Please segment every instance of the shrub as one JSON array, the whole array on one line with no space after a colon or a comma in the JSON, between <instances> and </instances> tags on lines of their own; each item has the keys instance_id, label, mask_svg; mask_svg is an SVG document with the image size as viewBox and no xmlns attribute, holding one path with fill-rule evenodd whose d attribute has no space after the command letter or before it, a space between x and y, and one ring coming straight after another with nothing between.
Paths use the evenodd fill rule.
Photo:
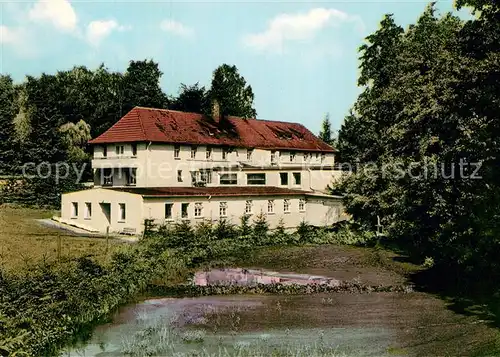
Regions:
<instances>
[{"instance_id":1,"label":"shrub","mask_svg":"<svg viewBox=\"0 0 500 357\"><path fill-rule=\"evenodd\" d=\"M196 238L196 242L199 243L203 242L207 243L217 239L217 238L214 225L212 221L210 220L204 220L198 223L197 223L195 227L194 232Z\"/></svg>"},{"instance_id":2,"label":"shrub","mask_svg":"<svg viewBox=\"0 0 500 357\"><path fill-rule=\"evenodd\" d=\"M304 220L303 221L302 220L297 228L296 233L298 235L300 244L301 243L306 243L310 241L312 231L312 227Z\"/></svg>"},{"instance_id":3,"label":"shrub","mask_svg":"<svg viewBox=\"0 0 500 357\"><path fill-rule=\"evenodd\" d=\"M265 214L262 212L257 215L257 216L254 221L252 236L254 243L258 245L262 245L267 244L267 236L269 229L269 225L266 218Z\"/></svg>"},{"instance_id":4,"label":"shrub","mask_svg":"<svg viewBox=\"0 0 500 357\"><path fill-rule=\"evenodd\" d=\"M181 247L188 246L192 244L196 241L196 236L191 224L188 220L184 220L174 224L173 227L172 233L170 236L170 247L176 248L177 247Z\"/></svg>"},{"instance_id":5,"label":"shrub","mask_svg":"<svg viewBox=\"0 0 500 357\"><path fill-rule=\"evenodd\" d=\"M242 216L241 215L240 222L239 233L240 237L247 237L251 236L252 232L252 228L253 230L250 220L250 215L246 215L246 214Z\"/></svg>"},{"instance_id":6,"label":"shrub","mask_svg":"<svg viewBox=\"0 0 500 357\"><path fill-rule=\"evenodd\" d=\"M289 234L285 231L285 227L283 219L281 218L277 226L273 231L269 238L269 243L277 245L284 244L292 243L291 235Z\"/></svg>"},{"instance_id":7,"label":"shrub","mask_svg":"<svg viewBox=\"0 0 500 357\"><path fill-rule=\"evenodd\" d=\"M216 225L214 229L214 232L216 239L234 239L238 236L238 232L235 226L227 221L226 219L220 219Z\"/></svg>"}]
</instances>

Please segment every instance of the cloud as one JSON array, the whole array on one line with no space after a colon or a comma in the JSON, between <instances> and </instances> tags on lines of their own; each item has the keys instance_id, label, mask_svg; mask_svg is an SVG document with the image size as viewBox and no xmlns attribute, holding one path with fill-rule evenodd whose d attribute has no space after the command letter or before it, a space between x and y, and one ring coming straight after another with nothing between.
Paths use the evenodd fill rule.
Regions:
<instances>
[{"instance_id":1,"label":"cloud","mask_svg":"<svg viewBox=\"0 0 500 357\"><path fill-rule=\"evenodd\" d=\"M68 0L39 0L30 10L28 14L29 19L35 22L45 23L49 23L60 30L71 32L75 31L77 27L78 18L72 6Z\"/></svg>"},{"instance_id":2,"label":"cloud","mask_svg":"<svg viewBox=\"0 0 500 357\"><path fill-rule=\"evenodd\" d=\"M191 28L181 23L174 20L168 19L165 20L160 23L160 28L164 31L169 32L178 36L185 37L192 37L194 34L194 30Z\"/></svg>"},{"instance_id":3,"label":"cloud","mask_svg":"<svg viewBox=\"0 0 500 357\"><path fill-rule=\"evenodd\" d=\"M270 21L266 30L259 33L246 35L242 40L245 45L258 51L283 52L284 47L286 42L297 41L303 41L313 39L317 33L328 26L338 26L342 24L351 22L356 24L359 30L363 30L363 24L360 18L335 9L315 8L306 13L290 14L281 14L277 16Z\"/></svg>"},{"instance_id":4,"label":"cloud","mask_svg":"<svg viewBox=\"0 0 500 357\"><path fill-rule=\"evenodd\" d=\"M17 29L13 29L3 25L0 25L0 43L3 44L10 44L14 45L18 44L23 41L22 40L22 33L21 31Z\"/></svg>"},{"instance_id":5,"label":"cloud","mask_svg":"<svg viewBox=\"0 0 500 357\"><path fill-rule=\"evenodd\" d=\"M114 31L124 31L128 29L128 27L123 26L119 24L116 20L110 19L112 20L98 20L90 22L87 27L86 32L86 38L89 43L94 46L99 46L103 39L110 35Z\"/></svg>"},{"instance_id":6,"label":"cloud","mask_svg":"<svg viewBox=\"0 0 500 357\"><path fill-rule=\"evenodd\" d=\"M35 57L38 53L37 47L33 45L33 41L32 37L29 32L24 29L20 27L8 27L0 24L0 53L3 49L3 46L8 46L11 48L19 55L26 58L30 57L31 58Z\"/></svg>"}]
</instances>

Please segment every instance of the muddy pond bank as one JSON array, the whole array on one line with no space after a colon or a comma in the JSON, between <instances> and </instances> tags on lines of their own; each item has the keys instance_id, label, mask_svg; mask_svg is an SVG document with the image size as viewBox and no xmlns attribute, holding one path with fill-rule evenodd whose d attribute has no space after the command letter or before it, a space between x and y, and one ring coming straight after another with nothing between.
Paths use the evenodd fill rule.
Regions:
<instances>
[{"instance_id":1,"label":"muddy pond bank","mask_svg":"<svg viewBox=\"0 0 500 357\"><path fill-rule=\"evenodd\" d=\"M66 356L241 356L270 356L275 351L280 351L281 356L498 356L500 338L498 330L479 318L455 313L448 309L446 302L432 295L409 290L384 292L335 291L301 294L300 289L294 294L262 294L224 295L174 298L151 298L123 307L114 317L111 323L99 326L87 344L67 351ZM354 285L404 286L408 279L404 273L418 268L384 261L384 257L373 257L372 252L341 247L324 247L286 249L286 254L281 250L264 250L242 269L234 267L200 271L193 279L200 285L205 285L241 282L242 287L267 283L284 285L288 282L298 286L329 286L333 289L347 281Z\"/></svg>"},{"instance_id":2,"label":"muddy pond bank","mask_svg":"<svg viewBox=\"0 0 500 357\"><path fill-rule=\"evenodd\" d=\"M265 356L270 350L283 349L292 353L321 344L324 350L336 351L332 356L458 356L487 355L491 342L498 341L499 333L474 317L455 314L447 309L443 301L421 293L381 293L359 294L336 293L286 296L262 295L218 296L189 298L167 298L151 299L125 307L116 314L112 323L100 326L95 331L92 339L87 345L72 350L67 356L123 356L127 352L133 356L160 356L187 355L194 351L205 351L207 356L215 356L221 348L228 352L227 356L237 356L237 349L244 347L262 354L251 354L255 356ZM331 356L317 352L303 356ZM149 354L142 354L147 346Z\"/></svg>"}]
</instances>

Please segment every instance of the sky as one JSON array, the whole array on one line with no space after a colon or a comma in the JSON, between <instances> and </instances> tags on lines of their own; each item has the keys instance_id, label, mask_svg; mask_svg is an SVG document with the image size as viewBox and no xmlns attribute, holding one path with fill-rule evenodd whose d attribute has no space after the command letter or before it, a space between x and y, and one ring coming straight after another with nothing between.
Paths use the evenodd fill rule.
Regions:
<instances>
[{"instance_id":1,"label":"sky","mask_svg":"<svg viewBox=\"0 0 500 357\"><path fill-rule=\"evenodd\" d=\"M130 60L153 59L164 73L160 84L165 92L172 95L177 94L181 83L209 86L213 70L223 63L237 66L240 73L253 88L258 118L302 123L315 133L319 131L325 114L329 113L333 128L337 130L360 92L357 86L358 68L358 49L365 37L376 30L384 14L393 13L397 22L404 27L416 21L427 5L428 1L370 1L255 1L125 1L74 0L0 1L0 73L11 75L16 82L21 82L26 75L37 75L69 69L76 65L84 65L92 69L103 63L112 71L125 71ZM453 9L453 2L449 1L437 1L437 7L442 14Z\"/></svg>"}]
</instances>

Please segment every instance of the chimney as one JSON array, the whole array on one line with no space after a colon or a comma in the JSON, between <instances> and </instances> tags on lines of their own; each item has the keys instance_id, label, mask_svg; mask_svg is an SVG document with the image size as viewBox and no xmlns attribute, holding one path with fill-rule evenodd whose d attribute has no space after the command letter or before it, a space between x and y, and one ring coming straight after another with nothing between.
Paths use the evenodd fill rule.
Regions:
<instances>
[{"instance_id":1,"label":"chimney","mask_svg":"<svg viewBox=\"0 0 500 357\"><path fill-rule=\"evenodd\" d=\"M220 107L219 103L217 99L213 99L212 102L212 118L217 124L220 120L220 116L221 118L220 111Z\"/></svg>"}]
</instances>

